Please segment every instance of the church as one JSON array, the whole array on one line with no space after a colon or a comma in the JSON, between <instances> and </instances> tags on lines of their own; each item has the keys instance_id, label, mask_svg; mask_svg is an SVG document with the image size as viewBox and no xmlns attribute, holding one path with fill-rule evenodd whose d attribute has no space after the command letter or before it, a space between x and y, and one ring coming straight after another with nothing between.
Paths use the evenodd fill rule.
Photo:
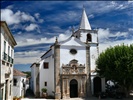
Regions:
<instances>
[{"instance_id":1,"label":"church","mask_svg":"<svg viewBox=\"0 0 133 100\"><path fill-rule=\"evenodd\" d=\"M83 97L88 97L95 94L99 92L104 92L105 90L105 78L99 77L95 71L96 66L95 63L96 59L98 58L99 50L98 34L97 30L92 30L92 29L86 14L85 8L83 8L82 16L81 19L78 30L72 32L71 36L67 39L63 41L58 42L58 38L56 38L55 42L44 55L41 56L41 61L36 63L31 64L31 86L30 86L36 96L40 96L42 95L41 90L42 88L46 88L48 93L48 95L53 95L56 99L65 98Z\"/></svg>"}]
</instances>

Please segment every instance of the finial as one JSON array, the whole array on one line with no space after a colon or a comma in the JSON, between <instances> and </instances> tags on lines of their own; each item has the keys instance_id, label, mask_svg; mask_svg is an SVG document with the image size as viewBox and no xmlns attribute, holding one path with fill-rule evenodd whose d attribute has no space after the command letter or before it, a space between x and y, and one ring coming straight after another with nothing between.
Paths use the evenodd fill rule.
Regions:
<instances>
[{"instance_id":1,"label":"finial","mask_svg":"<svg viewBox=\"0 0 133 100\"><path fill-rule=\"evenodd\" d=\"M58 43L58 40L56 36L56 40L55 43Z\"/></svg>"}]
</instances>

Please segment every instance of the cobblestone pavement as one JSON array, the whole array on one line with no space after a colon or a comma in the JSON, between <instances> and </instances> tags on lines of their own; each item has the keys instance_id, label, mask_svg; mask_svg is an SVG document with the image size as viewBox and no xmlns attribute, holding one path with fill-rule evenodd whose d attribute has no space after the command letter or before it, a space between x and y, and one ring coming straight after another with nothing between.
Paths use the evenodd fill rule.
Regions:
<instances>
[{"instance_id":1,"label":"cobblestone pavement","mask_svg":"<svg viewBox=\"0 0 133 100\"><path fill-rule=\"evenodd\" d=\"M130 96L132 97L119 99L112 98L108 98L102 99L92 96L93 97L83 98L77 98L63 99L59 99L62 100L133 100L133 92ZM35 98L35 97L33 93L29 88L26 92L25 98L20 99L23 100L60 100L58 99L51 99L37 98L39 99Z\"/></svg>"},{"instance_id":2,"label":"cobblestone pavement","mask_svg":"<svg viewBox=\"0 0 133 100\"><path fill-rule=\"evenodd\" d=\"M133 100L133 97L125 98L121 99L117 99L111 98L100 99L96 97L90 97L88 98L77 98L63 99L59 99L62 100ZM31 98L24 98L20 100L59 100L57 99L45 99L41 98L43 99Z\"/></svg>"}]
</instances>

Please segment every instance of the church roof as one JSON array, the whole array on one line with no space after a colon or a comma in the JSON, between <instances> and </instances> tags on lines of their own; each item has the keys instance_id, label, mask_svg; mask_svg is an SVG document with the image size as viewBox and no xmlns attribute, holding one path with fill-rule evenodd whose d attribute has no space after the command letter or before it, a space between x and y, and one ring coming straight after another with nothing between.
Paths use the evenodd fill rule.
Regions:
<instances>
[{"instance_id":1,"label":"church roof","mask_svg":"<svg viewBox=\"0 0 133 100\"><path fill-rule=\"evenodd\" d=\"M60 45L69 46L87 46L85 44L78 39L72 36L73 37L71 37L64 41L59 42Z\"/></svg>"},{"instance_id":2,"label":"church roof","mask_svg":"<svg viewBox=\"0 0 133 100\"><path fill-rule=\"evenodd\" d=\"M82 16L80 25L79 29L91 30L91 27L86 14L85 8L83 8Z\"/></svg>"},{"instance_id":3,"label":"church roof","mask_svg":"<svg viewBox=\"0 0 133 100\"><path fill-rule=\"evenodd\" d=\"M13 70L13 75L16 76L26 76L28 74L25 74L18 70L14 69Z\"/></svg>"}]
</instances>

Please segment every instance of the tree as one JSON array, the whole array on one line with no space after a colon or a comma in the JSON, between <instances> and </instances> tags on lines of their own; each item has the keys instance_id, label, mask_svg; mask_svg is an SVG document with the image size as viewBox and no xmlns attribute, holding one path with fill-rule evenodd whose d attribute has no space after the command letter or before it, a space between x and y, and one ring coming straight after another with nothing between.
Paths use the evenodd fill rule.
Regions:
<instances>
[{"instance_id":1,"label":"tree","mask_svg":"<svg viewBox=\"0 0 133 100\"><path fill-rule=\"evenodd\" d=\"M21 71L26 74L27 74L26 77L27 78L31 76L31 72L29 71Z\"/></svg>"},{"instance_id":2,"label":"tree","mask_svg":"<svg viewBox=\"0 0 133 100\"><path fill-rule=\"evenodd\" d=\"M105 77L107 79L108 79L118 82L118 83L123 89L126 94L126 96L128 96L130 91L133 86L133 44L129 46L125 46L123 43L123 45L112 47L106 49L105 52L103 52L101 53L96 61L97 69L96 67L96 71L100 74L98 75Z\"/></svg>"}]
</instances>

